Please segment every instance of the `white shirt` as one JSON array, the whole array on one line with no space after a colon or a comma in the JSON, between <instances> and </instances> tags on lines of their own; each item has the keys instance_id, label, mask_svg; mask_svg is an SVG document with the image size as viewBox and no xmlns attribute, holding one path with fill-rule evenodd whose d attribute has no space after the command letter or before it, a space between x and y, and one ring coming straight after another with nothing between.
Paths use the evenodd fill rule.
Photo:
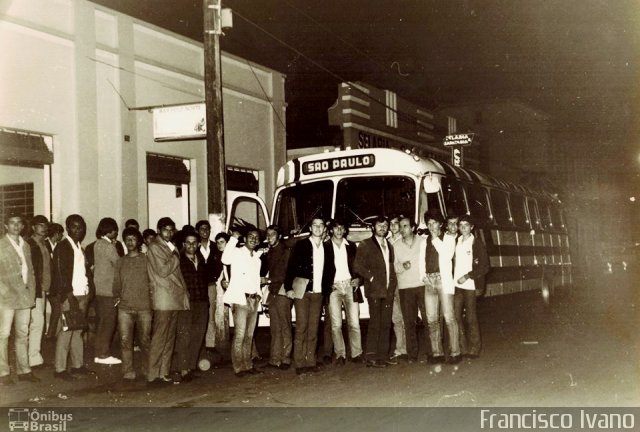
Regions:
<instances>
[{"instance_id":1,"label":"white shirt","mask_svg":"<svg viewBox=\"0 0 640 432\"><path fill-rule=\"evenodd\" d=\"M208 258L210 254L210 248L205 246L201 244L199 249L205 261L209 259ZM208 241L207 240L207 245L211 244Z\"/></svg>"},{"instance_id":2,"label":"white shirt","mask_svg":"<svg viewBox=\"0 0 640 432\"><path fill-rule=\"evenodd\" d=\"M8 234L7 237L19 256L21 263L21 271L23 282L27 285L28 273L28 267L24 253L24 241L22 237L18 236L18 243L16 243Z\"/></svg>"},{"instance_id":3,"label":"white shirt","mask_svg":"<svg viewBox=\"0 0 640 432\"><path fill-rule=\"evenodd\" d=\"M232 270L228 288L224 295L224 302L230 304L235 304L246 305L246 299L245 294L260 294L260 285L261 253L256 251L252 252L244 246L240 248L236 247L238 241L236 237L231 237L223 252L221 259L222 263L227 265L231 265Z\"/></svg>"},{"instance_id":4,"label":"white shirt","mask_svg":"<svg viewBox=\"0 0 640 432\"><path fill-rule=\"evenodd\" d=\"M88 295L89 291L88 280L86 275L85 260L84 253L79 243L75 243L68 235L66 237L70 243L74 251L74 261L72 281L73 295L76 296L81 296Z\"/></svg>"},{"instance_id":5,"label":"white shirt","mask_svg":"<svg viewBox=\"0 0 640 432\"><path fill-rule=\"evenodd\" d=\"M317 293L322 293L322 280L324 264L324 250L322 241L317 247L312 237L309 237L309 241L310 241L312 245L313 255L313 287L312 292Z\"/></svg>"},{"instance_id":6,"label":"white shirt","mask_svg":"<svg viewBox=\"0 0 640 432\"><path fill-rule=\"evenodd\" d=\"M383 257L385 262L386 268L387 283L387 287L389 286L390 280L390 270L389 251L389 247L391 247L387 244L386 239L380 239L376 236L374 236L376 241L378 241L378 242L383 253Z\"/></svg>"},{"instance_id":7,"label":"white shirt","mask_svg":"<svg viewBox=\"0 0 640 432\"><path fill-rule=\"evenodd\" d=\"M172 253L176 250L176 248L175 246L171 241L167 242L165 241L166 244L169 248Z\"/></svg>"},{"instance_id":8,"label":"white shirt","mask_svg":"<svg viewBox=\"0 0 640 432\"><path fill-rule=\"evenodd\" d=\"M468 239L464 240L462 236L459 237L455 249L455 261L454 278L455 286L464 289L471 290L475 290L475 285L474 280L469 278L462 284L458 283L458 280L463 276L472 271L473 261L473 251L472 249L474 238L473 234L471 234Z\"/></svg>"},{"instance_id":9,"label":"white shirt","mask_svg":"<svg viewBox=\"0 0 640 432\"><path fill-rule=\"evenodd\" d=\"M349 280L351 279L351 276L348 265L348 260L347 247L348 243L346 239L342 239L341 245L337 245L332 239L331 241L334 253L335 259L334 261L336 270L334 282Z\"/></svg>"}]
</instances>

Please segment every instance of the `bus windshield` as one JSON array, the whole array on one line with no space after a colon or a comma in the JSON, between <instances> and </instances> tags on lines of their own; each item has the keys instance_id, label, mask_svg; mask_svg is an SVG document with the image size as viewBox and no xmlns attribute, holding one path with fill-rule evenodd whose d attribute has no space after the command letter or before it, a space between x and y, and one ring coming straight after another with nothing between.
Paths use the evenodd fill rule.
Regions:
<instances>
[{"instance_id":1,"label":"bus windshield","mask_svg":"<svg viewBox=\"0 0 640 432\"><path fill-rule=\"evenodd\" d=\"M274 223L280 226L284 235L296 234L308 232L311 221L314 217L329 218L331 214L331 209L333 193L333 182L328 180L314 182L298 185L284 189L279 194L277 198L277 206Z\"/></svg>"},{"instance_id":2,"label":"bus windshield","mask_svg":"<svg viewBox=\"0 0 640 432\"><path fill-rule=\"evenodd\" d=\"M375 216L380 215L388 216L402 214L413 217L416 209L416 186L414 180L408 177L398 176L376 176L374 177L366 177L344 178L338 182L337 191L335 217L341 219L348 225L352 227L363 227L372 222Z\"/></svg>"}]
</instances>

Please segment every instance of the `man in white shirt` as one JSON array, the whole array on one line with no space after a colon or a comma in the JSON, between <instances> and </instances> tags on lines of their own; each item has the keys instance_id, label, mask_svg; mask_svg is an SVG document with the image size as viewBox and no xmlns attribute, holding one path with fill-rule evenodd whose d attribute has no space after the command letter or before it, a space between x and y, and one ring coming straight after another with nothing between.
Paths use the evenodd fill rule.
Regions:
<instances>
[{"instance_id":1,"label":"man in white shirt","mask_svg":"<svg viewBox=\"0 0 640 432\"><path fill-rule=\"evenodd\" d=\"M356 253L356 246L346 240L347 229L342 221L333 220L330 226L331 237L329 243L330 247L326 249L328 253L326 258L330 267L328 274L334 274L331 292L325 293L329 298L329 303L332 337L336 359L336 364L344 366L346 358L346 350L342 330L342 306L344 305L349 333L350 353L352 361L362 362L362 351L359 318L359 304L354 301L354 290L359 288L361 280L352 268Z\"/></svg>"}]
</instances>

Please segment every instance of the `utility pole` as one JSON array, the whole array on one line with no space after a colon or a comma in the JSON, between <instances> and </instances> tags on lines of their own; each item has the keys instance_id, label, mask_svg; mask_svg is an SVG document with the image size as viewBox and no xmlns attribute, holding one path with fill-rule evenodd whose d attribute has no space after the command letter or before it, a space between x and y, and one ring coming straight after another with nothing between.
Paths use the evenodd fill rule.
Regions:
<instances>
[{"instance_id":1,"label":"utility pole","mask_svg":"<svg viewBox=\"0 0 640 432\"><path fill-rule=\"evenodd\" d=\"M206 138L207 177L208 193L208 206L209 220L212 226L212 235L225 230L226 200L226 174L223 115L221 69L221 55L219 37L222 32L221 17L221 0L203 0L204 30L204 55L206 122L207 133Z\"/></svg>"},{"instance_id":2,"label":"utility pole","mask_svg":"<svg viewBox=\"0 0 640 432\"><path fill-rule=\"evenodd\" d=\"M222 16L221 0L203 0L204 32L204 53L206 124L207 133L206 138L207 179L208 211L212 237L219 232L225 231L226 206L226 173L223 118L221 67L221 56L219 38L222 31L221 14ZM216 305L212 319L215 323L214 328L215 350L225 358L229 353L229 312L220 299L217 284L213 290Z\"/></svg>"}]
</instances>

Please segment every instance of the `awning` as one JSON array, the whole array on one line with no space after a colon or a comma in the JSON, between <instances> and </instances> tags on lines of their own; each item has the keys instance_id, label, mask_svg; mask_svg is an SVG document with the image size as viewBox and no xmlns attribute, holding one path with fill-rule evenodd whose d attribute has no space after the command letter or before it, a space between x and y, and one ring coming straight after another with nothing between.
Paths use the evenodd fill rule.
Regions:
<instances>
[{"instance_id":1,"label":"awning","mask_svg":"<svg viewBox=\"0 0 640 432\"><path fill-rule=\"evenodd\" d=\"M52 164L54 160L53 153L46 144L43 136L41 135L7 129L0 129L0 164L4 164L33 167L41 167Z\"/></svg>"}]
</instances>

